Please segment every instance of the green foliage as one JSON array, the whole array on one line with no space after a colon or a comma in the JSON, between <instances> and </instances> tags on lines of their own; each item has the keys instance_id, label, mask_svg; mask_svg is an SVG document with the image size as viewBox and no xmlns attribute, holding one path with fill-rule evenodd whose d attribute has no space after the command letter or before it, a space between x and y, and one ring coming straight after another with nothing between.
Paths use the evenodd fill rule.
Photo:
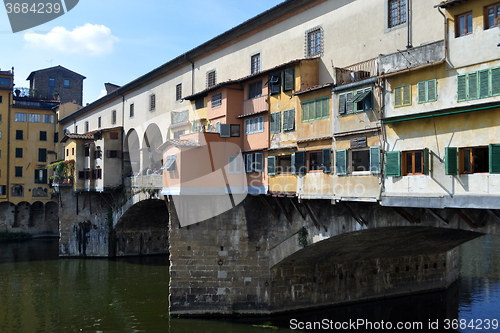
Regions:
<instances>
[{"instance_id":1,"label":"green foliage","mask_svg":"<svg viewBox=\"0 0 500 333\"><path fill-rule=\"evenodd\" d=\"M74 160L69 160L65 161L60 161L52 163L47 166L47 169L54 170L55 174L55 175L51 176L50 179L68 179L73 180L74 176L75 167L75 163Z\"/></svg>"},{"instance_id":2,"label":"green foliage","mask_svg":"<svg viewBox=\"0 0 500 333\"><path fill-rule=\"evenodd\" d=\"M303 227L298 231L298 239L299 245L303 248L305 248L308 244L307 238L308 234L307 228Z\"/></svg>"}]
</instances>

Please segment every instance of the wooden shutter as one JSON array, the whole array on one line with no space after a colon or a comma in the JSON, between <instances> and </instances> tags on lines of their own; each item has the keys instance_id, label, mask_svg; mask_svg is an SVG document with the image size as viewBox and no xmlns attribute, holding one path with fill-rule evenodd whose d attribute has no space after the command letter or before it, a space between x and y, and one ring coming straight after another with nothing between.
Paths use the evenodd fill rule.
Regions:
<instances>
[{"instance_id":1,"label":"wooden shutter","mask_svg":"<svg viewBox=\"0 0 500 333\"><path fill-rule=\"evenodd\" d=\"M326 99L321 100L321 117L324 118L328 118L329 116L329 100L328 98Z\"/></svg>"},{"instance_id":2,"label":"wooden shutter","mask_svg":"<svg viewBox=\"0 0 500 333\"><path fill-rule=\"evenodd\" d=\"M289 69L285 69L283 77L284 77L284 81L283 84L284 86L283 91L290 91L294 89L294 68L287 68Z\"/></svg>"},{"instance_id":3,"label":"wooden shutter","mask_svg":"<svg viewBox=\"0 0 500 333\"><path fill-rule=\"evenodd\" d=\"M346 113L350 113L354 112L354 105L353 101L354 97L354 93L353 92L350 92L346 93Z\"/></svg>"},{"instance_id":4,"label":"wooden shutter","mask_svg":"<svg viewBox=\"0 0 500 333\"><path fill-rule=\"evenodd\" d=\"M305 174L306 172L306 162L305 158L306 156L306 152L302 151L295 153L295 173L298 174Z\"/></svg>"},{"instance_id":5,"label":"wooden shutter","mask_svg":"<svg viewBox=\"0 0 500 333\"><path fill-rule=\"evenodd\" d=\"M457 100L458 102L467 100L467 75L465 74L461 75L458 75L457 78Z\"/></svg>"},{"instance_id":6,"label":"wooden shutter","mask_svg":"<svg viewBox=\"0 0 500 333\"><path fill-rule=\"evenodd\" d=\"M427 86L426 81L421 81L423 82L418 82L417 86L418 94L418 103L422 103L427 102L427 98L426 94Z\"/></svg>"},{"instance_id":7,"label":"wooden shutter","mask_svg":"<svg viewBox=\"0 0 500 333\"><path fill-rule=\"evenodd\" d=\"M491 95L490 82L490 70L483 70L478 72L479 74L479 98L485 98L490 96Z\"/></svg>"},{"instance_id":8,"label":"wooden shutter","mask_svg":"<svg viewBox=\"0 0 500 333\"><path fill-rule=\"evenodd\" d=\"M256 153L254 157L255 160L254 165L255 165L254 170L257 172L263 172L264 170L264 154L262 153Z\"/></svg>"},{"instance_id":9,"label":"wooden shutter","mask_svg":"<svg viewBox=\"0 0 500 333\"><path fill-rule=\"evenodd\" d=\"M401 175L401 152L399 151L389 151L391 152L386 152L385 165L385 175L388 177L400 177Z\"/></svg>"},{"instance_id":10,"label":"wooden shutter","mask_svg":"<svg viewBox=\"0 0 500 333\"><path fill-rule=\"evenodd\" d=\"M37 185L40 181L39 176L39 170L34 170L34 181Z\"/></svg>"},{"instance_id":11,"label":"wooden shutter","mask_svg":"<svg viewBox=\"0 0 500 333\"><path fill-rule=\"evenodd\" d=\"M458 173L458 149L455 147L445 147L445 174L448 175L457 175Z\"/></svg>"},{"instance_id":12,"label":"wooden shutter","mask_svg":"<svg viewBox=\"0 0 500 333\"><path fill-rule=\"evenodd\" d=\"M491 174L499 174L500 172L500 144L490 144L489 147L489 170Z\"/></svg>"},{"instance_id":13,"label":"wooden shutter","mask_svg":"<svg viewBox=\"0 0 500 333\"><path fill-rule=\"evenodd\" d=\"M317 119L317 112L316 101L314 101L309 103L309 116L308 120L311 121L313 121L316 117Z\"/></svg>"},{"instance_id":14,"label":"wooden shutter","mask_svg":"<svg viewBox=\"0 0 500 333\"><path fill-rule=\"evenodd\" d=\"M495 68L491 69L491 95L493 96L500 95L500 67Z\"/></svg>"},{"instance_id":15,"label":"wooden shutter","mask_svg":"<svg viewBox=\"0 0 500 333\"><path fill-rule=\"evenodd\" d=\"M469 100L473 100L478 98L478 74L477 72L473 72L468 74L468 98Z\"/></svg>"},{"instance_id":16,"label":"wooden shutter","mask_svg":"<svg viewBox=\"0 0 500 333\"><path fill-rule=\"evenodd\" d=\"M345 150L336 150L335 155L335 159L336 171L337 175L346 175L347 173L347 150L343 149Z\"/></svg>"},{"instance_id":17,"label":"wooden shutter","mask_svg":"<svg viewBox=\"0 0 500 333\"><path fill-rule=\"evenodd\" d=\"M322 154L323 173L331 173L331 149L327 148L329 149L323 149Z\"/></svg>"},{"instance_id":18,"label":"wooden shutter","mask_svg":"<svg viewBox=\"0 0 500 333\"><path fill-rule=\"evenodd\" d=\"M437 81L438 80L435 79L427 81L427 102L429 102L436 101L437 99Z\"/></svg>"},{"instance_id":19,"label":"wooden shutter","mask_svg":"<svg viewBox=\"0 0 500 333\"><path fill-rule=\"evenodd\" d=\"M302 103L302 122L305 122L309 120L309 104L311 103Z\"/></svg>"},{"instance_id":20,"label":"wooden shutter","mask_svg":"<svg viewBox=\"0 0 500 333\"><path fill-rule=\"evenodd\" d=\"M411 89L411 85L407 85L403 86L403 104L404 106L408 106L412 104Z\"/></svg>"},{"instance_id":21,"label":"wooden shutter","mask_svg":"<svg viewBox=\"0 0 500 333\"><path fill-rule=\"evenodd\" d=\"M246 172L248 173L252 173L253 171L253 154L247 154L249 155L245 155L246 159L245 163L246 167Z\"/></svg>"},{"instance_id":22,"label":"wooden shutter","mask_svg":"<svg viewBox=\"0 0 500 333\"><path fill-rule=\"evenodd\" d=\"M339 95L339 115L345 114L346 112L346 94L343 94Z\"/></svg>"},{"instance_id":23,"label":"wooden shutter","mask_svg":"<svg viewBox=\"0 0 500 333\"><path fill-rule=\"evenodd\" d=\"M220 127L220 137L224 137L225 138L230 137L230 124L221 124Z\"/></svg>"},{"instance_id":24,"label":"wooden shutter","mask_svg":"<svg viewBox=\"0 0 500 333\"><path fill-rule=\"evenodd\" d=\"M430 154L428 148L425 148L423 151L423 172L425 175L429 175L430 163Z\"/></svg>"},{"instance_id":25,"label":"wooden shutter","mask_svg":"<svg viewBox=\"0 0 500 333\"><path fill-rule=\"evenodd\" d=\"M402 87L398 87L394 88L394 97L395 107L398 107L403 105L402 98Z\"/></svg>"},{"instance_id":26,"label":"wooden shutter","mask_svg":"<svg viewBox=\"0 0 500 333\"><path fill-rule=\"evenodd\" d=\"M295 154L292 154L291 157L291 172L292 174L296 174L295 167Z\"/></svg>"},{"instance_id":27,"label":"wooden shutter","mask_svg":"<svg viewBox=\"0 0 500 333\"><path fill-rule=\"evenodd\" d=\"M381 170L381 161L380 146L372 146L374 147L370 147L370 172L373 174L380 174Z\"/></svg>"},{"instance_id":28,"label":"wooden shutter","mask_svg":"<svg viewBox=\"0 0 500 333\"><path fill-rule=\"evenodd\" d=\"M279 112L271 114L271 133L280 133L281 131L281 112Z\"/></svg>"},{"instance_id":29,"label":"wooden shutter","mask_svg":"<svg viewBox=\"0 0 500 333\"><path fill-rule=\"evenodd\" d=\"M269 156L268 159L268 175L275 175L276 173L276 157L274 156Z\"/></svg>"},{"instance_id":30,"label":"wooden shutter","mask_svg":"<svg viewBox=\"0 0 500 333\"><path fill-rule=\"evenodd\" d=\"M277 72L279 73L275 73L271 74L270 84L271 86L271 94L277 94L281 93L281 83L280 81L281 73Z\"/></svg>"},{"instance_id":31,"label":"wooden shutter","mask_svg":"<svg viewBox=\"0 0 500 333\"><path fill-rule=\"evenodd\" d=\"M293 109L289 110L287 110L283 112L283 131L290 131L294 129L295 117L295 110Z\"/></svg>"}]
</instances>

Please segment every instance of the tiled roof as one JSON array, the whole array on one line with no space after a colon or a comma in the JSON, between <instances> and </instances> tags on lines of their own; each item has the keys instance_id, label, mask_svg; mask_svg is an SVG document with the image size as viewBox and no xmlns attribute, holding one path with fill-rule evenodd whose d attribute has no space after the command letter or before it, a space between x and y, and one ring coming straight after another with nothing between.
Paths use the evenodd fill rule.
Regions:
<instances>
[{"instance_id":1,"label":"tiled roof","mask_svg":"<svg viewBox=\"0 0 500 333\"><path fill-rule=\"evenodd\" d=\"M325 137L314 138L299 140L297 140L297 144L306 142L317 141L330 139L333 137L329 136L325 136Z\"/></svg>"},{"instance_id":2,"label":"tiled roof","mask_svg":"<svg viewBox=\"0 0 500 333\"><path fill-rule=\"evenodd\" d=\"M77 139L88 140L92 140L94 139L94 135L89 133L85 134L76 134L66 133L61 141L61 142L65 142L68 139Z\"/></svg>"},{"instance_id":3,"label":"tiled roof","mask_svg":"<svg viewBox=\"0 0 500 333\"><path fill-rule=\"evenodd\" d=\"M306 93L313 91L319 90L324 88L333 86L333 83L327 83L323 85L316 85L308 88L304 90L300 90L295 92L294 95L298 95Z\"/></svg>"},{"instance_id":4,"label":"tiled roof","mask_svg":"<svg viewBox=\"0 0 500 333\"><path fill-rule=\"evenodd\" d=\"M467 0L444 0L446 1L442 1L439 5L438 3L437 7L446 8L450 7L454 5L463 3L469 1Z\"/></svg>"}]
</instances>

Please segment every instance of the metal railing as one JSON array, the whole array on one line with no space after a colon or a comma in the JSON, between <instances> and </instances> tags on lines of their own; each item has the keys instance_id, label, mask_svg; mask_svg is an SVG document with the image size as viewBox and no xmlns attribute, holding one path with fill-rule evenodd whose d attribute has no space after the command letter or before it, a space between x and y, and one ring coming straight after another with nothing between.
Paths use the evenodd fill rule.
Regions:
<instances>
[{"instance_id":1,"label":"metal railing","mask_svg":"<svg viewBox=\"0 0 500 333\"><path fill-rule=\"evenodd\" d=\"M343 68L335 68L336 78L336 85L339 86L344 85L355 82L364 80L378 75L378 58L368 60Z\"/></svg>"}]
</instances>

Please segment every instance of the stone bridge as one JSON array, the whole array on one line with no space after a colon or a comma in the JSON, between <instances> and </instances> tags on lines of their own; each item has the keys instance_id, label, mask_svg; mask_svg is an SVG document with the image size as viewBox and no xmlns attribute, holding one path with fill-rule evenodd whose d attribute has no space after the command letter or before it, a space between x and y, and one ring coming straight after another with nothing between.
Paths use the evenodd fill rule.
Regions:
<instances>
[{"instance_id":1,"label":"stone bridge","mask_svg":"<svg viewBox=\"0 0 500 333\"><path fill-rule=\"evenodd\" d=\"M458 245L485 234L500 234L500 219L497 211L465 209L428 209L383 207L376 203L358 202L333 202L322 200L304 200L300 202L295 198L263 196L248 196L240 205L221 215L188 227L180 228L172 200L168 199L170 216L170 313L174 315L235 314L260 314L265 315L281 312L446 288L458 277Z\"/></svg>"}]
</instances>

